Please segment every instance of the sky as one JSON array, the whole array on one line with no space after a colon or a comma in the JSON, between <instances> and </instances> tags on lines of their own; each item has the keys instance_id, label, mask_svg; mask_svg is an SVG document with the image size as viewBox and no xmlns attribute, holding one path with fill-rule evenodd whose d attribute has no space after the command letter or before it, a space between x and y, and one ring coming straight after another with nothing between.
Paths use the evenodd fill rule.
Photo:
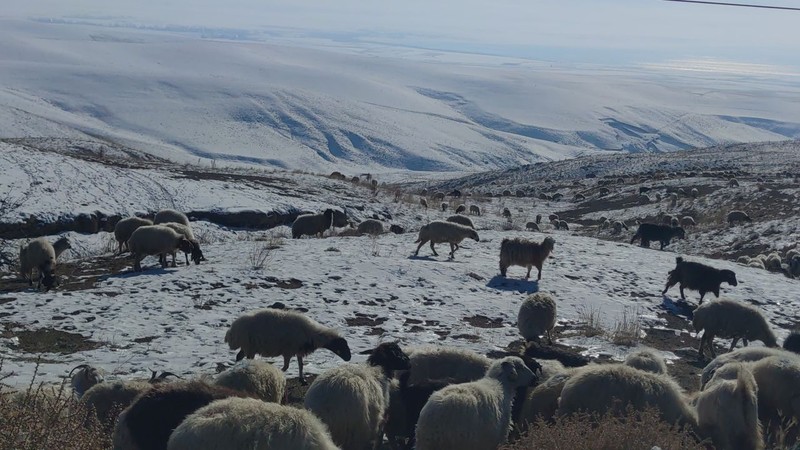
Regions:
<instances>
[{"instance_id":1,"label":"sky","mask_svg":"<svg viewBox=\"0 0 800 450\"><path fill-rule=\"evenodd\" d=\"M674 61L718 60L769 66L800 66L800 12L689 4L654 0L438 0L390 0L386 1L328 0L86 0L2 0L1 17L25 18L100 17L146 24L166 24L248 29L289 28L331 37L418 47L527 57L536 59L596 63L662 63ZM749 0L748 3L788 6L799 6L796 0Z\"/></svg>"}]
</instances>

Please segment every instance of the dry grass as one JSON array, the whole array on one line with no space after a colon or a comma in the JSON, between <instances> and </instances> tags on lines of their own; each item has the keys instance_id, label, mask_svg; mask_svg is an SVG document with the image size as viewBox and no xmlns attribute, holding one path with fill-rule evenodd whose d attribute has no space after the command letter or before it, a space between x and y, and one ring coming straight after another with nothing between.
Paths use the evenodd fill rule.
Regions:
<instances>
[{"instance_id":1,"label":"dry grass","mask_svg":"<svg viewBox=\"0 0 800 450\"><path fill-rule=\"evenodd\" d=\"M615 323L610 332L610 337L612 342L617 345L632 346L637 345L641 338L641 325L639 319L639 314L638 310L632 310L625 308L621 317Z\"/></svg>"},{"instance_id":2,"label":"dry grass","mask_svg":"<svg viewBox=\"0 0 800 450\"><path fill-rule=\"evenodd\" d=\"M604 332L601 320L601 313L599 308L582 306L578 311L578 316L581 323L581 334L587 337L593 337L602 335L606 332Z\"/></svg>"},{"instance_id":3,"label":"dry grass","mask_svg":"<svg viewBox=\"0 0 800 450\"><path fill-rule=\"evenodd\" d=\"M536 423L514 443L501 447L501 450L634 450L649 450L655 447L665 450L700 450L706 448L697 442L693 435L687 430L672 426L662 421L655 410L637 411L630 409L625 417L614 417L611 413L601 417L585 415L576 415L566 418L557 418L554 424L549 424L541 420Z\"/></svg>"},{"instance_id":4,"label":"dry grass","mask_svg":"<svg viewBox=\"0 0 800 450\"><path fill-rule=\"evenodd\" d=\"M278 233L270 232L258 237L254 239L250 248L247 254L247 261L251 269L256 270L262 270L271 262L274 257L274 251L284 244L284 238Z\"/></svg>"}]
</instances>

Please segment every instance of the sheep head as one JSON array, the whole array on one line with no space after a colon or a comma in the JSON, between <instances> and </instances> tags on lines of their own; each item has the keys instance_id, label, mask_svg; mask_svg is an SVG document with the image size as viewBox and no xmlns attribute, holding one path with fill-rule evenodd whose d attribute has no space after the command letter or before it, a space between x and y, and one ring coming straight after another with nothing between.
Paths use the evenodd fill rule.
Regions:
<instances>
[{"instance_id":1,"label":"sheep head","mask_svg":"<svg viewBox=\"0 0 800 450\"><path fill-rule=\"evenodd\" d=\"M342 337L338 337L333 339L322 347L331 351L345 361L350 361L351 357L351 352L348 344L346 340Z\"/></svg>"},{"instance_id":2,"label":"sheep head","mask_svg":"<svg viewBox=\"0 0 800 450\"><path fill-rule=\"evenodd\" d=\"M738 284L736 277L735 272L725 269L720 271L721 277L721 281L727 282L729 285L733 286L737 286Z\"/></svg>"},{"instance_id":3,"label":"sheep head","mask_svg":"<svg viewBox=\"0 0 800 450\"><path fill-rule=\"evenodd\" d=\"M479 237L477 233L478 232L473 229L472 229L469 234L469 237L474 240L478 242L480 241Z\"/></svg>"},{"instance_id":4,"label":"sheep head","mask_svg":"<svg viewBox=\"0 0 800 450\"><path fill-rule=\"evenodd\" d=\"M510 357L505 357L488 370L487 375L497 379L505 384L515 388L529 385L537 380L535 374L527 367L522 359L518 357L512 356Z\"/></svg>"},{"instance_id":5,"label":"sheep head","mask_svg":"<svg viewBox=\"0 0 800 450\"><path fill-rule=\"evenodd\" d=\"M368 364L372 366L379 366L383 368L385 373L388 375L395 370L406 370L410 369L410 362L409 358L401 348L396 341L378 345L371 353L367 360Z\"/></svg>"},{"instance_id":6,"label":"sheep head","mask_svg":"<svg viewBox=\"0 0 800 450\"><path fill-rule=\"evenodd\" d=\"M553 250L555 244L555 240L551 237L546 237L542 243L542 248L549 253Z\"/></svg>"},{"instance_id":7,"label":"sheep head","mask_svg":"<svg viewBox=\"0 0 800 450\"><path fill-rule=\"evenodd\" d=\"M678 237L676 238L684 239L685 237L685 230L684 228L679 226L680 227L674 227L673 230L673 236Z\"/></svg>"},{"instance_id":8,"label":"sheep head","mask_svg":"<svg viewBox=\"0 0 800 450\"><path fill-rule=\"evenodd\" d=\"M197 265L199 265L201 261L207 261L203 254L202 250L200 248L199 244L196 240L191 242L193 246L191 253L191 260Z\"/></svg>"}]
</instances>

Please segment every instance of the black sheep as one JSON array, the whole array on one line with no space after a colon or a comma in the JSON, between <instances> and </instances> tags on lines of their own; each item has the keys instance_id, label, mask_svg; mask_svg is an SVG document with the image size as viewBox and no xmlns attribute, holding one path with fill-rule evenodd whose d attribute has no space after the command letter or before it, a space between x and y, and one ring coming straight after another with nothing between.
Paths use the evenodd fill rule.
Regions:
<instances>
[{"instance_id":1,"label":"black sheep","mask_svg":"<svg viewBox=\"0 0 800 450\"><path fill-rule=\"evenodd\" d=\"M685 238L685 230L681 227L674 227L662 225L643 223L639 227L632 239L630 243L633 244L637 238L641 238L641 247L649 247L651 241L659 241L661 245L660 249L663 250L666 245L668 245L673 237L678 238Z\"/></svg>"},{"instance_id":2,"label":"black sheep","mask_svg":"<svg viewBox=\"0 0 800 450\"><path fill-rule=\"evenodd\" d=\"M800 330L796 330L791 332L783 342L783 349L796 353L800 353Z\"/></svg>"},{"instance_id":3,"label":"black sheep","mask_svg":"<svg viewBox=\"0 0 800 450\"><path fill-rule=\"evenodd\" d=\"M590 359L575 352L550 345L546 345L533 341L529 341L526 345L522 358L526 361L530 358L534 358L548 360L556 360L566 367L579 367L587 365Z\"/></svg>"},{"instance_id":4,"label":"black sheep","mask_svg":"<svg viewBox=\"0 0 800 450\"><path fill-rule=\"evenodd\" d=\"M700 291L700 299L699 304L701 304L706 293L711 292L718 298L721 283L726 282L733 287L738 285L735 273L733 271L725 269L721 270L696 262L684 261L682 257L676 257L676 268L669 272L668 278L666 286L662 292L663 296L674 284L679 284L681 298L685 301L684 288Z\"/></svg>"}]
</instances>

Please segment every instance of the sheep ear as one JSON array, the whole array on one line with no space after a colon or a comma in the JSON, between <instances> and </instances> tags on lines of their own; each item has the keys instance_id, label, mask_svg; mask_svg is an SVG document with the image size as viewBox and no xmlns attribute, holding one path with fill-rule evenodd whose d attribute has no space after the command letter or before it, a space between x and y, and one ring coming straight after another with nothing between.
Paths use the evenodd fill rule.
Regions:
<instances>
[{"instance_id":1,"label":"sheep ear","mask_svg":"<svg viewBox=\"0 0 800 450\"><path fill-rule=\"evenodd\" d=\"M518 377L518 373L517 373L516 369L512 363L508 361L503 361L502 366L503 372L508 380L512 381L516 381Z\"/></svg>"}]
</instances>

